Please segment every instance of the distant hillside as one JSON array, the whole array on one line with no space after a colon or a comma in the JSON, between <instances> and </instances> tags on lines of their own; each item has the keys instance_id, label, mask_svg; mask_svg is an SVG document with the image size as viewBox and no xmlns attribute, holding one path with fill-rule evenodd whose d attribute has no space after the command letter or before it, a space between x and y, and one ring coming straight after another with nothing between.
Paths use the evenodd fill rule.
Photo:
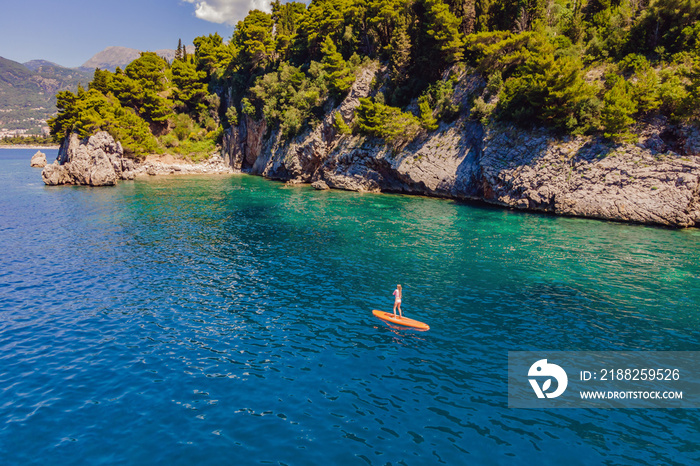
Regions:
<instances>
[{"instance_id":1,"label":"distant hillside","mask_svg":"<svg viewBox=\"0 0 700 466\"><path fill-rule=\"evenodd\" d=\"M56 113L56 93L63 90L77 91L78 84L86 85L92 80L95 67L114 71L117 66L123 68L141 55L139 50L123 47L109 47L88 60L79 68L67 68L45 60L33 60L23 64L0 57L0 129L25 129L36 133L45 124L42 122ZM175 50L163 49L154 52L169 61L174 60ZM194 46L187 46L187 54L194 54Z\"/></svg>"},{"instance_id":2,"label":"distant hillside","mask_svg":"<svg viewBox=\"0 0 700 466\"><path fill-rule=\"evenodd\" d=\"M140 56L141 51L131 48L116 46L111 46L93 56L80 67L81 70L92 72L96 68L113 71L118 67L123 68L131 62ZM155 50L156 54L169 61L173 61L175 54L175 50L167 49ZM187 46L187 53L190 54L194 53L194 46Z\"/></svg>"},{"instance_id":3,"label":"distant hillside","mask_svg":"<svg viewBox=\"0 0 700 466\"><path fill-rule=\"evenodd\" d=\"M59 68L66 69L66 68L59 65L55 63L44 60L33 60L22 64L32 71L37 71L53 69Z\"/></svg>"},{"instance_id":4,"label":"distant hillside","mask_svg":"<svg viewBox=\"0 0 700 466\"><path fill-rule=\"evenodd\" d=\"M118 67L124 67L133 60L139 57L140 51L131 48L115 46L111 46L96 54L84 63L80 68L87 71L97 68L113 71Z\"/></svg>"},{"instance_id":5,"label":"distant hillside","mask_svg":"<svg viewBox=\"0 0 700 466\"><path fill-rule=\"evenodd\" d=\"M37 129L43 124L39 121L47 119L56 112L55 103L55 94L59 91L67 89L76 90L79 83L86 85L92 79L92 74L81 70L65 68L50 62L42 60L36 60L23 64L0 57L0 128L13 129Z\"/></svg>"}]
</instances>

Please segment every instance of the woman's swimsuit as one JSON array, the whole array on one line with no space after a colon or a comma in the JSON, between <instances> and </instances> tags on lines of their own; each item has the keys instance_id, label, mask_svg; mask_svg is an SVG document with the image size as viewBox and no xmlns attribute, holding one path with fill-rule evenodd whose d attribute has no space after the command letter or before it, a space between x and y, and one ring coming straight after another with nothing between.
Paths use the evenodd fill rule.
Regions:
<instances>
[{"instance_id":1,"label":"woman's swimsuit","mask_svg":"<svg viewBox=\"0 0 700 466\"><path fill-rule=\"evenodd\" d=\"M395 302L399 304L401 303L401 296L397 289L395 290L393 294L396 297Z\"/></svg>"}]
</instances>

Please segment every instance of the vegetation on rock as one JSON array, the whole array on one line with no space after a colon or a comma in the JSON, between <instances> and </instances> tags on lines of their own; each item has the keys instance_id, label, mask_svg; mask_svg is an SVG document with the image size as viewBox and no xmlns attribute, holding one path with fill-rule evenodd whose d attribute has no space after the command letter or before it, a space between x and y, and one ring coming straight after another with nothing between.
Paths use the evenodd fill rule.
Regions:
<instances>
[{"instance_id":1,"label":"vegetation on rock","mask_svg":"<svg viewBox=\"0 0 700 466\"><path fill-rule=\"evenodd\" d=\"M263 119L284 138L291 138L319 119L350 92L356 73L368 59L386 64L370 97L362 99L351 121L334 116L335 129L383 139L396 148L466 111L484 123L496 118L523 126L543 125L568 134L596 133L617 141L634 140L634 122L660 113L673 122L695 123L700 115L700 0L562 0L518 2L499 0L312 0L309 4L274 1L271 14L254 9L239 23L229 41L216 34L196 38L194 55L188 55L180 45L172 64L149 52L117 72L97 70L87 90L63 91L57 95L59 115L50 122L52 133L58 139L75 130L84 136L104 128L121 141L128 154L169 151L187 155L212 151L225 127L243 124L244 118ZM459 76L465 76L464 70L483 76L484 88L473 97L471 108L459 108L453 94Z\"/></svg>"}]
</instances>

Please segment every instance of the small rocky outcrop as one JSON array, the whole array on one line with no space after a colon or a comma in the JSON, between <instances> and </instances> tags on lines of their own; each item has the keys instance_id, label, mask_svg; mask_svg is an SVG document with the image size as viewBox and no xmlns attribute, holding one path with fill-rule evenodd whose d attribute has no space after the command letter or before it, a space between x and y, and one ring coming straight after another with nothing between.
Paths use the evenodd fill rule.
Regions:
<instances>
[{"instance_id":1,"label":"small rocky outcrop","mask_svg":"<svg viewBox=\"0 0 700 466\"><path fill-rule=\"evenodd\" d=\"M47 165L47 161L46 156L43 152L39 151L37 151L33 156L30 161L30 166L33 167L43 168Z\"/></svg>"},{"instance_id":2,"label":"small rocky outcrop","mask_svg":"<svg viewBox=\"0 0 700 466\"><path fill-rule=\"evenodd\" d=\"M42 177L46 185L61 185L65 184L76 185L103 186L115 185L120 180L132 180L137 177L182 174L229 174L235 171L219 154L213 154L203 162L195 163L182 159L177 159L170 155L150 155L140 162L124 157L121 144L117 142L106 132L99 132L92 136L81 140L75 133L65 139L61 147L56 161L43 169Z\"/></svg>"},{"instance_id":3,"label":"small rocky outcrop","mask_svg":"<svg viewBox=\"0 0 700 466\"><path fill-rule=\"evenodd\" d=\"M322 180L317 180L311 184L312 187L317 190L329 190L330 188L326 182Z\"/></svg>"},{"instance_id":4,"label":"small rocky outcrop","mask_svg":"<svg viewBox=\"0 0 700 466\"><path fill-rule=\"evenodd\" d=\"M46 185L60 185L64 184L98 186L107 186L116 184L118 179L130 177L131 161L123 157L123 150L121 144L115 141L109 133L103 131L87 138L80 139L77 134L72 134L66 138L61 146L57 159L54 163L46 166L41 174Z\"/></svg>"}]
</instances>

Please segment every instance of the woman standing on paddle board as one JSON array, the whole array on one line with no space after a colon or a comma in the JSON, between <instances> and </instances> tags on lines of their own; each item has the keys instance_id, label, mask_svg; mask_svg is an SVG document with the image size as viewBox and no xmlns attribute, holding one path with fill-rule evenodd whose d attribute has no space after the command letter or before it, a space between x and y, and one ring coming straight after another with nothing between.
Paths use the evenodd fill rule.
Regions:
<instances>
[{"instance_id":1,"label":"woman standing on paddle board","mask_svg":"<svg viewBox=\"0 0 700 466\"><path fill-rule=\"evenodd\" d=\"M398 308L400 317L404 317L402 315L401 306L402 292L402 288L400 284L398 284L396 290L394 290L393 294L395 297L394 309L393 310L394 316L396 316L396 310L398 306Z\"/></svg>"}]
</instances>

